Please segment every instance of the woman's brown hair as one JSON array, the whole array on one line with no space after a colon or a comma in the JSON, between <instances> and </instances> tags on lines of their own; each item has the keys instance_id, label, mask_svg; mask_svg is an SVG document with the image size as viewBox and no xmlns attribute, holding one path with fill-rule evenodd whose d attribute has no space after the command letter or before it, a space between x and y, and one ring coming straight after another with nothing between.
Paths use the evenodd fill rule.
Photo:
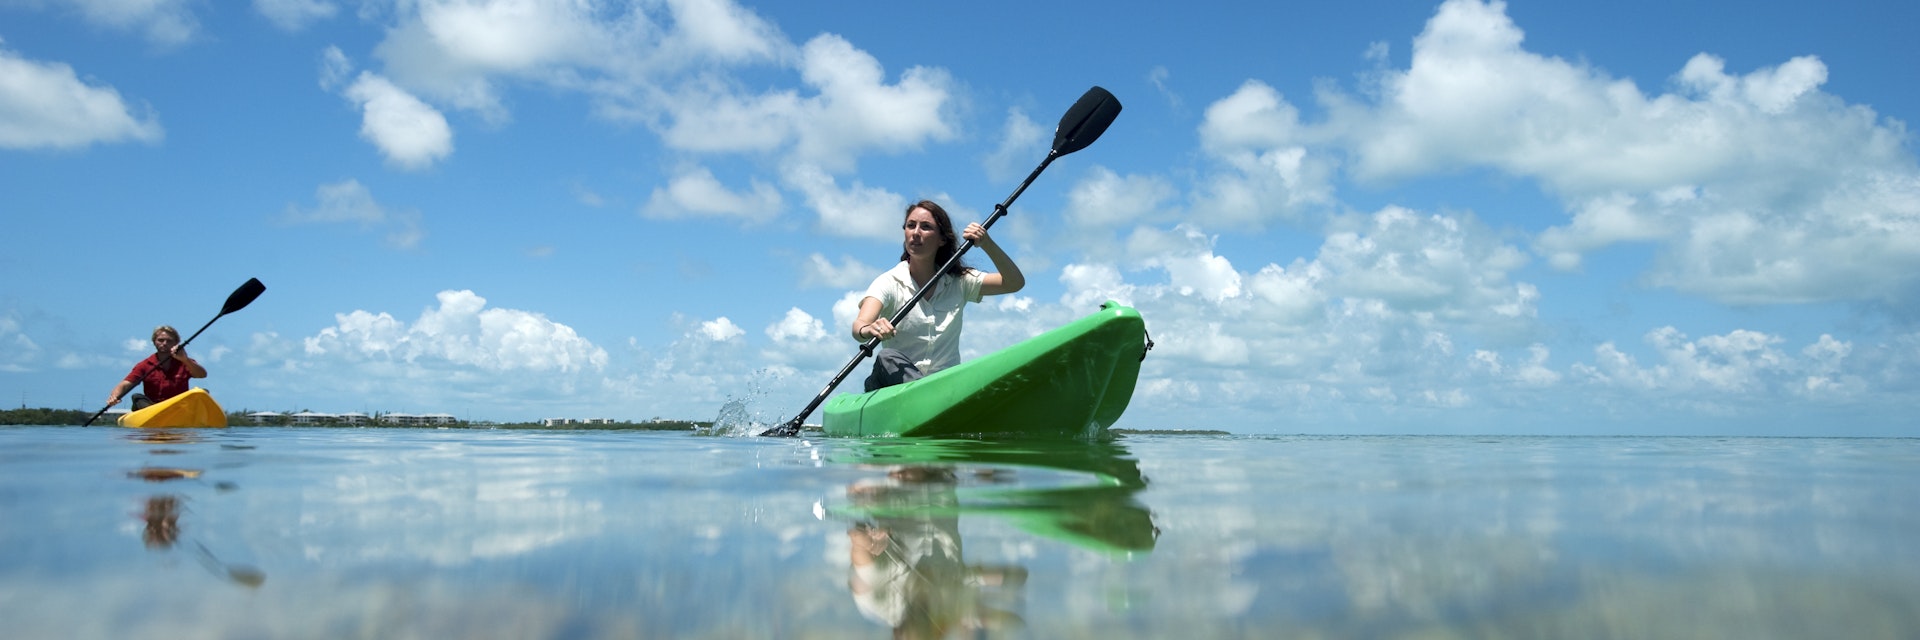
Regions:
<instances>
[{"instance_id":1,"label":"woman's brown hair","mask_svg":"<svg viewBox=\"0 0 1920 640\"><path fill-rule=\"evenodd\" d=\"M926 209L934 219L943 242L936 251L935 260L938 265L944 265L950 260L958 249L958 240L949 215L941 206L930 200L921 200L908 206L903 214L903 220L916 208ZM965 265L964 260L955 261L943 275L962 276L971 269ZM900 259L905 262L910 258L904 247Z\"/></svg>"}]
</instances>

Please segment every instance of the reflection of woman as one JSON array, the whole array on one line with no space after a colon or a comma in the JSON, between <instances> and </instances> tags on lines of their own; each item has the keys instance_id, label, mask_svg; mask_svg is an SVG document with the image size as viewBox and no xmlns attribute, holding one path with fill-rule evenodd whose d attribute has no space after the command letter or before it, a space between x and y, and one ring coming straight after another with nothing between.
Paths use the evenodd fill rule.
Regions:
<instances>
[{"instance_id":1,"label":"reflection of woman","mask_svg":"<svg viewBox=\"0 0 1920 640\"><path fill-rule=\"evenodd\" d=\"M851 563L849 587L858 608L867 618L892 626L896 638L938 638L957 628L996 628L1020 622L1015 614L991 609L979 601L979 588L1024 583L1025 569L964 565L958 526L958 502L952 470L944 467L904 467L890 471L887 482L859 482L847 490L852 501L898 515L856 525L848 531Z\"/></svg>"}]
</instances>

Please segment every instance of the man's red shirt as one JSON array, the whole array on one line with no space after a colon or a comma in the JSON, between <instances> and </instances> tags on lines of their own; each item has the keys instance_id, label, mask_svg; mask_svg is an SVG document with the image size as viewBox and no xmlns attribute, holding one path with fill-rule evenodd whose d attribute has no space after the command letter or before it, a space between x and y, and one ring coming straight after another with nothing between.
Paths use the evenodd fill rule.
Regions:
<instances>
[{"instance_id":1,"label":"man's red shirt","mask_svg":"<svg viewBox=\"0 0 1920 640\"><path fill-rule=\"evenodd\" d=\"M148 400L157 403L186 392L189 388L191 373L188 367L176 359L169 358L164 366L159 363L160 354L154 354L135 366L125 379L129 382L140 382Z\"/></svg>"}]
</instances>

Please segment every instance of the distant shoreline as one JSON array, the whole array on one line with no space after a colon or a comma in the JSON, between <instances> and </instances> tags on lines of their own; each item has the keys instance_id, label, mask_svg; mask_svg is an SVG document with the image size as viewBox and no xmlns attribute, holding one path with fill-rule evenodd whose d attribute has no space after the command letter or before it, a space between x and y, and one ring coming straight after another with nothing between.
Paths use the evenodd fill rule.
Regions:
<instances>
[{"instance_id":1,"label":"distant shoreline","mask_svg":"<svg viewBox=\"0 0 1920 640\"><path fill-rule=\"evenodd\" d=\"M244 411L227 413L228 425L234 426L351 428L433 428L563 430L615 430L690 431L709 428L714 424L709 421L664 420L658 419L641 422L574 422L549 426L539 422L520 422L504 423L456 421L448 423L423 425L379 423L376 419L360 422L335 421L301 424L294 424L289 416L278 416L263 422L257 422ZM0 425L31 426L79 426L93 415L89 412L69 409L23 408L0 410ZM110 425L112 416L106 416L110 419L102 424Z\"/></svg>"},{"instance_id":2,"label":"distant shoreline","mask_svg":"<svg viewBox=\"0 0 1920 640\"><path fill-rule=\"evenodd\" d=\"M1224 430L1198 429L1109 429L1109 433L1124 435L1188 435L1219 436L1232 435L1232 433Z\"/></svg>"},{"instance_id":3,"label":"distant shoreline","mask_svg":"<svg viewBox=\"0 0 1920 640\"><path fill-rule=\"evenodd\" d=\"M429 425L404 425L369 422L352 423L340 422L309 424L292 424L283 416L279 419L259 424L240 411L228 414L228 425L234 426L347 428L421 428L500 429L564 431L695 431L711 429L715 422L657 419L640 422L602 422L590 423L576 422L549 426L541 422L517 422L501 423L456 421L452 423ZM68 409L24 408L0 410L0 425L42 426L81 425L91 413ZM1230 436L1229 431L1210 429L1149 429L1115 428L1107 431L1115 435L1172 436ZM818 431L818 425L808 425L809 430Z\"/></svg>"}]
</instances>

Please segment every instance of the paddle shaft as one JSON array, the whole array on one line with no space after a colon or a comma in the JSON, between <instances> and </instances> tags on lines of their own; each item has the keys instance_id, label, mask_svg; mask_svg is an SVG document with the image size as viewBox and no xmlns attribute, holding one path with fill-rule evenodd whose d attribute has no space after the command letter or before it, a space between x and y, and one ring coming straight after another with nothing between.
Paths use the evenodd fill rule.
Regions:
<instances>
[{"instance_id":1,"label":"paddle shaft","mask_svg":"<svg viewBox=\"0 0 1920 640\"><path fill-rule=\"evenodd\" d=\"M760 436L794 437L798 435L806 418L819 407L839 384L866 358L872 355L882 339L876 336L863 343L859 351L831 380L819 394L791 421L762 432ZM895 313L890 320L890 324L899 325L918 302L922 300L941 275L947 273L975 243L971 240L964 240L951 257L937 270L934 278L918 289ZM995 222L1007 214L1010 206L1053 161L1062 154L1057 151L1050 151L1046 157L1005 201L996 206L994 211L982 225L984 231L990 229Z\"/></svg>"}]
</instances>

